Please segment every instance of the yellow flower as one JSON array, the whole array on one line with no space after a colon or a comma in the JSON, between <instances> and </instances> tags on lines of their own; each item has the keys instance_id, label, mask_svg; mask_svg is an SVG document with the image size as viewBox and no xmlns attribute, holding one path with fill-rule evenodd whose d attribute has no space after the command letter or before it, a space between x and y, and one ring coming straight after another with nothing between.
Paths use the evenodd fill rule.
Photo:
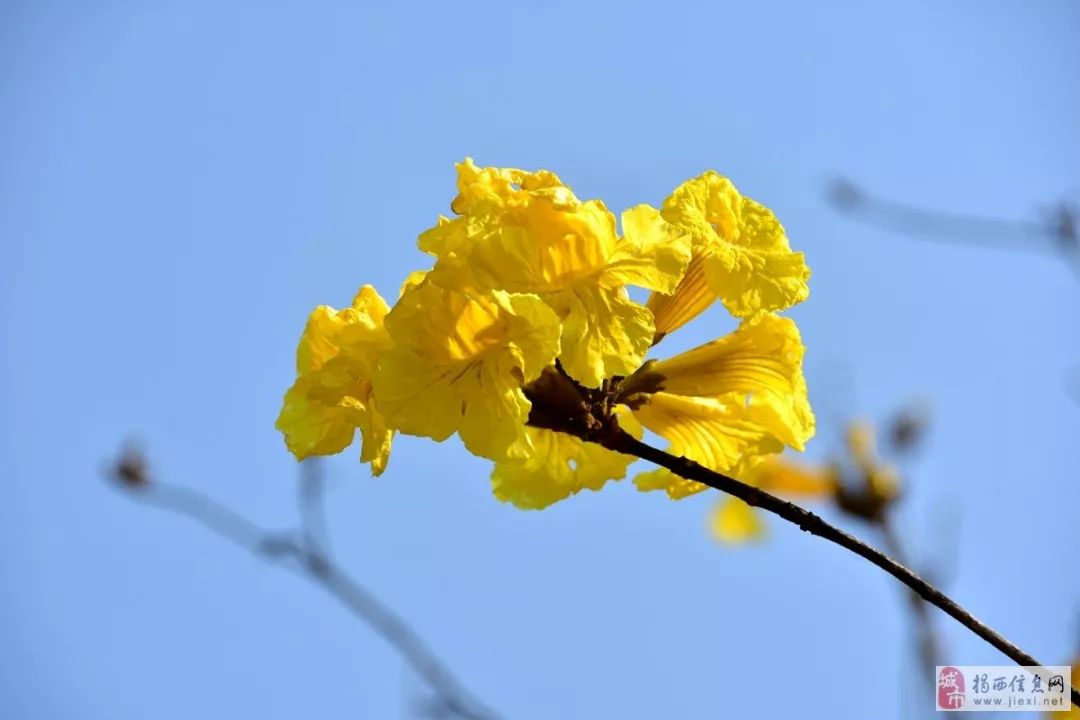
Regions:
<instances>
[{"instance_id":1,"label":"yellow flower","mask_svg":"<svg viewBox=\"0 0 1080 720\"><path fill-rule=\"evenodd\" d=\"M758 513L749 505L740 499L733 497L725 497L716 507L709 518L709 528L714 537L725 543L735 544L759 540L765 536L765 526Z\"/></svg>"},{"instance_id":2,"label":"yellow flower","mask_svg":"<svg viewBox=\"0 0 1080 720\"><path fill-rule=\"evenodd\" d=\"M363 440L361 461L371 463L373 475L382 474L388 460L393 432L388 426L373 397L371 381L380 357L389 347L390 341L383 323L389 308L372 286L363 286L357 294L351 307L340 310L320 305L311 314L297 350L297 380L287 392L276 426L284 435L287 448L300 460L312 455L336 454L352 443L356 429L360 429Z\"/></svg>"},{"instance_id":3,"label":"yellow flower","mask_svg":"<svg viewBox=\"0 0 1080 720\"><path fill-rule=\"evenodd\" d=\"M541 509L586 489L598 491L610 480L624 479L628 466L637 458L608 450L596 444L588 443L570 435L545 429L529 427L528 431L532 440L532 449L526 457L497 462L492 474L492 483L495 496L522 509ZM623 429L640 439L644 431L626 408L619 408L619 422Z\"/></svg>"},{"instance_id":4,"label":"yellow flower","mask_svg":"<svg viewBox=\"0 0 1080 720\"><path fill-rule=\"evenodd\" d=\"M788 460L781 456L768 458L740 479L747 483L774 494L812 499L831 497L839 481L832 468L814 467ZM710 528L715 538L727 543L737 543L759 539L764 535L764 524L756 510L740 499L728 496L717 505L710 518Z\"/></svg>"},{"instance_id":5,"label":"yellow flower","mask_svg":"<svg viewBox=\"0 0 1080 720\"><path fill-rule=\"evenodd\" d=\"M662 290L653 294L648 303L656 318L657 341L702 312L718 298L735 317L747 317L761 311L780 311L807 298L809 272L802 253L791 251L784 229L769 209L741 195L728 179L712 171L708 172L679 186L663 203L662 216L677 232L690 234L693 246L693 259L678 288L669 296Z\"/></svg>"},{"instance_id":6,"label":"yellow flower","mask_svg":"<svg viewBox=\"0 0 1080 720\"><path fill-rule=\"evenodd\" d=\"M512 203L516 200L522 203L528 202L528 194L533 191L554 188L569 190L554 173L544 170L529 172L512 168L477 167L471 158L467 158L461 163L457 164L458 176L457 182L459 193L451 203L451 209L458 215L467 214L475 201L492 200L503 202L508 200Z\"/></svg>"},{"instance_id":7,"label":"yellow flower","mask_svg":"<svg viewBox=\"0 0 1080 720\"><path fill-rule=\"evenodd\" d=\"M849 424L846 430L846 439L848 452L851 458L862 472L869 472L878 465L876 434L874 427L868 420L855 420Z\"/></svg>"},{"instance_id":8,"label":"yellow flower","mask_svg":"<svg viewBox=\"0 0 1080 720\"><path fill-rule=\"evenodd\" d=\"M635 285L663 292L673 291L691 259L689 237L673 230L652 207L639 206L622 214L623 236L618 235L615 217L599 200L581 201L555 175L546 172L530 173L514 169L478 169L468 160L458 165L459 193L452 207L462 216L452 220L441 218L438 226L420 235L420 248L438 258L430 277L434 283L451 288L470 287L536 294L555 311L562 322L562 365L570 375L587 387L598 387L605 378L630 374L639 366L653 340L654 326L651 311L629 299L625 286Z\"/></svg>"},{"instance_id":9,"label":"yellow flower","mask_svg":"<svg viewBox=\"0 0 1080 720\"><path fill-rule=\"evenodd\" d=\"M559 320L552 311L535 296L494 291L487 294L449 290L426 280L406 290L385 321L393 345L382 358L373 384L381 407L391 425L402 432L444 440L456 431L471 453L498 460L510 454L526 452L531 442L525 429L530 407L521 386L536 378L558 355Z\"/></svg>"},{"instance_id":10,"label":"yellow flower","mask_svg":"<svg viewBox=\"0 0 1080 720\"><path fill-rule=\"evenodd\" d=\"M444 440L456 432L470 452L496 461L491 479L496 497L524 508L538 508L625 476L633 458L605 449L618 446L620 428L640 438L644 426L670 441L670 451L734 476L759 471L762 460L787 446L801 449L815 427L801 370L803 347L794 322L771 314L805 297L808 271L769 211L738 194L730 182L711 172L682 184L659 209L639 204L616 217L600 200L581 201L553 172L477 166L469 158L457 165L457 193L450 205L453 213L419 236L418 247L435 258L433 267L408 275L392 310L369 286L362 289L351 309L319 307L312 315L298 349L298 378L287 394L277 424L296 457L338 452L351 442L358 427L363 437L362 457L378 475L385 468L394 431ZM647 351L662 335L690 320L718 297L743 322L733 334L669 359L644 362ZM697 492L704 487L660 469L634 478L640 489L664 489L674 498ZM736 509L715 520L722 535L752 535L756 518ZM629 299L631 285L654 291L648 307Z\"/></svg>"},{"instance_id":11,"label":"yellow flower","mask_svg":"<svg viewBox=\"0 0 1080 720\"><path fill-rule=\"evenodd\" d=\"M669 453L687 457L709 468L739 478L753 469L765 456L780 452L785 445L801 451L815 429L802 370L803 346L794 321L768 314L745 320L732 334L666 360L650 362L624 384L636 418L648 429L670 441ZM699 492L706 487L661 469L641 474L634 480L641 490L665 489L674 498ZM633 391L639 387L645 389L638 397Z\"/></svg>"},{"instance_id":12,"label":"yellow flower","mask_svg":"<svg viewBox=\"0 0 1080 720\"><path fill-rule=\"evenodd\" d=\"M452 219L440 216L436 225L419 236L418 245L421 250L442 260L437 275L446 280L448 276L468 275L470 242L479 234L491 231L481 223L488 220L498 221L499 216L511 210L526 207L535 196L546 196L556 203L578 203L570 188L564 185L555 174L547 171L529 172L512 168L478 168L470 157L461 162L456 165L458 194L451 203L451 208L459 217Z\"/></svg>"},{"instance_id":13,"label":"yellow flower","mask_svg":"<svg viewBox=\"0 0 1080 720\"><path fill-rule=\"evenodd\" d=\"M846 430L846 436L848 455L865 484L861 491L868 493L870 497L886 503L896 498L900 491L900 475L897 467L880 459L877 448L877 436L873 424L865 420L855 420L849 424Z\"/></svg>"}]
</instances>

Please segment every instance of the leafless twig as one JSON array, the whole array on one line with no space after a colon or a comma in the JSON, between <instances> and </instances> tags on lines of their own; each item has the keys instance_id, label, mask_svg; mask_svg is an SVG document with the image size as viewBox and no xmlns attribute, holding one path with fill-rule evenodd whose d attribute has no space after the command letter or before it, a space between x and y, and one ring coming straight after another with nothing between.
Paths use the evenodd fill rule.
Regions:
<instances>
[{"instance_id":1,"label":"leafless twig","mask_svg":"<svg viewBox=\"0 0 1080 720\"><path fill-rule=\"evenodd\" d=\"M971 613L903 564L803 508L757 487L710 469L688 458L671 454L648 444L628 433L618 424L617 407L624 403L633 407L643 394L663 380L646 364L641 370L609 387L587 388L578 383L557 364L523 389L531 404L528 425L567 434L623 454L646 460L687 480L697 482L735 497L754 507L770 512L812 534L834 543L868 561L896 578L926 601L936 606L1021 666L1043 666L1035 658L975 617ZM1072 688L1073 702L1080 708L1080 688Z\"/></svg>"},{"instance_id":2,"label":"leafless twig","mask_svg":"<svg viewBox=\"0 0 1080 720\"><path fill-rule=\"evenodd\" d=\"M796 525L805 531L830 541L860 556L893 576L924 600L940 609L1021 666L1043 666L1036 659L987 625L903 564L801 507L765 491L709 469L689 459L672 455L639 440L614 425L603 427L597 431L580 433L570 432L588 441L598 443L609 449L643 459L665 468L685 479L692 480L737 497L750 505L770 512ZM1080 708L1080 688L1072 689L1072 703Z\"/></svg>"},{"instance_id":3,"label":"leafless twig","mask_svg":"<svg viewBox=\"0 0 1080 720\"><path fill-rule=\"evenodd\" d=\"M860 221L902 233L916 238L1008 250L1059 255L1080 274L1080 238L1078 234L1076 210L1065 203L1056 206L1041 222L987 217L919 207L876 196L845 179L836 179L829 186L828 197L834 208Z\"/></svg>"},{"instance_id":4,"label":"leafless twig","mask_svg":"<svg viewBox=\"0 0 1080 720\"><path fill-rule=\"evenodd\" d=\"M336 564L329 552L322 501L323 477L317 465L305 463L300 490L301 529L299 533L278 533L265 530L238 513L197 491L181 486L161 482L150 476L144 455L129 447L112 468L111 478L133 498L161 509L187 517L222 538L251 552L258 558L288 569L318 585L366 623L398 652L436 696L431 704L441 715L471 720L498 720L499 716L469 692L412 628L388 606Z\"/></svg>"}]
</instances>

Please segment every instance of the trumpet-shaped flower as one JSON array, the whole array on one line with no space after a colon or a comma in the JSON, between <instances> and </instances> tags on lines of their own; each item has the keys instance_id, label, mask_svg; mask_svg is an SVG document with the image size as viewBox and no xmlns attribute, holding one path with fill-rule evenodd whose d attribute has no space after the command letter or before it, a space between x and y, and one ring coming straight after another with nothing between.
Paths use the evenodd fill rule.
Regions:
<instances>
[{"instance_id":1,"label":"trumpet-shaped flower","mask_svg":"<svg viewBox=\"0 0 1080 720\"><path fill-rule=\"evenodd\" d=\"M361 461L371 463L373 475L380 475L386 467L393 434L378 407L372 393L372 381L379 358L389 348L390 340L383 323L389 307L371 286L364 286L357 294L351 307L340 310L320 305L311 314L297 350L297 379L287 393L276 426L284 435L287 447L300 460L312 455L336 454L352 443L356 430L360 429L363 440Z\"/></svg>"},{"instance_id":2,"label":"trumpet-shaped flower","mask_svg":"<svg viewBox=\"0 0 1080 720\"><path fill-rule=\"evenodd\" d=\"M557 314L562 323L562 365L570 375L587 387L598 387L604 378L632 373L639 365L652 342L654 328L652 312L628 299L626 285L635 285L662 292L671 292L679 282L690 259L690 238L662 220L658 211L643 205L622 213L623 235L618 235L615 217L599 200L581 201L550 172L528 173L513 169L478 169L468 160L458 166L460 192L452 207L462 215L454 220L440 219L439 225L420 236L420 248L438 257L431 275L433 282L450 288L465 286L539 295Z\"/></svg>"},{"instance_id":3,"label":"trumpet-shaped flower","mask_svg":"<svg viewBox=\"0 0 1080 720\"><path fill-rule=\"evenodd\" d=\"M609 450L567 434L530 426L529 431L533 446L526 456L497 462L492 474L493 493L500 499L523 509L541 509L586 489L598 491L609 481L624 478L628 467L636 458ZM639 440L644 432L627 408L618 408L618 421L621 427Z\"/></svg>"},{"instance_id":4,"label":"trumpet-shaped flower","mask_svg":"<svg viewBox=\"0 0 1080 720\"><path fill-rule=\"evenodd\" d=\"M392 426L406 433L430 437L441 442L456 431L473 454L500 460L511 454L526 452L531 442L526 427L530 405L521 388L555 360L559 347L559 322L553 311L535 296L493 291L486 294L450 290L425 280L406 290L385 321L393 345L383 356L373 384L381 406Z\"/></svg>"},{"instance_id":5,"label":"trumpet-shaped flower","mask_svg":"<svg viewBox=\"0 0 1080 720\"><path fill-rule=\"evenodd\" d=\"M791 251L784 229L769 209L741 195L727 178L710 171L681 185L664 201L662 217L674 226L676 233L687 233L692 239L693 259L679 286L670 295L661 290L653 294L648 303L656 318L657 340L702 312L718 298L735 317L747 317L762 311L779 311L804 300L808 294L809 271L802 254Z\"/></svg>"},{"instance_id":6,"label":"trumpet-shaped flower","mask_svg":"<svg viewBox=\"0 0 1080 720\"><path fill-rule=\"evenodd\" d=\"M626 382L626 392L637 419L647 428L670 441L669 453L685 456L709 468L739 477L753 469L766 456L781 451L785 445L800 450L813 434L814 423L801 366L804 349L794 321L768 314L744 321L734 333L666 360L650 362ZM635 481L642 490L665 489L674 498L701 491L705 487L661 469L639 475ZM648 390L640 400L633 393L638 387Z\"/></svg>"}]
</instances>

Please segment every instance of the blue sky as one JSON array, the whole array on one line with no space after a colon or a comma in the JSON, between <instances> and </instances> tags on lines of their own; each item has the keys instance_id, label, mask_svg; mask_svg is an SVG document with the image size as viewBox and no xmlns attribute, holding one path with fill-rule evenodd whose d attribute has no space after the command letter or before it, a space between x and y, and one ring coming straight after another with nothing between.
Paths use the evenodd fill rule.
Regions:
<instances>
[{"instance_id":1,"label":"blue sky","mask_svg":"<svg viewBox=\"0 0 1080 720\"><path fill-rule=\"evenodd\" d=\"M713 167L776 211L814 270L810 300L793 311L808 346L807 371L824 429L808 454L824 458L838 442L826 418L856 413L880 417L912 395L932 400L934 431L913 473L902 526L920 556L936 556L946 524L957 538L950 592L980 617L1046 662L1064 662L1077 650L1080 580L1074 568L1080 407L1065 391L1065 376L1080 364L1077 278L1054 258L921 243L840 218L822 201L825 181L840 172L891 198L972 213L1028 218L1055 201L1080 199L1079 9L1073 2L581 3L537 1L517 3L5 3L0 29L0 389L0 474L8 490L0 507L0 716L23 718L403 718L418 683L379 639L312 587L223 544L186 521L135 505L100 482L99 467L126 436L141 437L162 477L206 491L270 527L293 522L296 468L272 426L306 315L316 303L344 304L365 281L391 296L407 272L425 265L414 239L452 199L454 161L547 168L615 208L660 200L681 180ZM331 532L342 562L415 625L476 692L510 718L591 717L910 718L931 699L920 695L899 586L881 572L835 547L774 522L767 545L734 551L711 544L703 529L712 496L675 503L619 485L537 513L522 513L491 498L485 465L458 445L402 438L385 476L373 481L351 451L329 463ZM1002 656L939 616L952 664L996 663ZM718 311L681 332L683 347L715 337L731 325ZM760 707L760 693L787 706Z\"/></svg>"}]
</instances>

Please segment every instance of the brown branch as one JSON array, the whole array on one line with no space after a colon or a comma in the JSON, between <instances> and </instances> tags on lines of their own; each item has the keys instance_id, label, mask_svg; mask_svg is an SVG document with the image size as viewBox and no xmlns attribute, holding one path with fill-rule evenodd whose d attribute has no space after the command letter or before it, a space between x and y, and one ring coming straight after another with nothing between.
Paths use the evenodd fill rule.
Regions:
<instances>
[{"instance_id":1,"label":"brown branch","mask_svg":"<svg viewBox=\"0 0 1080 720\"><path fill-rule=\"evenodd\" d=\"M113 469L112 476L131 498L186 517L222 538L249 551L264 561L284 567L316 583L382 637L432 689L441 710L466 720L498 720L499 716L469 692L419 635L397 614L364 586L338 567L325 548L326 541L321 513L322 478L312 466L305 470L300 495L303 529L300 534L276 533L265 530L236 512L196 490L149 479L144 459L129 450Z\"/></svg>"},{"instance_id":2,"label":"brown branch","mask_svg":"<svg viewBox=\"0 0 1080 720\"><path fill-rule=\"evenodd\" d=\"M638 440L616 426L608 425L603 432L581 434L582 439L598 443L609 449L643 459L665 468L686 479L698 482L741 499L750 505L770 512L796 525L805 531L830 541L869 561L900 581L925 601L939 608L1021 666L1043 666L1040 662L995 631L911 570L871 546L825 521L815 514L760 489L706 468L687 458L674 456ZM1072 703L1080 708L1080 688L1072 687Z\"/></svg>"}]
</instances>

